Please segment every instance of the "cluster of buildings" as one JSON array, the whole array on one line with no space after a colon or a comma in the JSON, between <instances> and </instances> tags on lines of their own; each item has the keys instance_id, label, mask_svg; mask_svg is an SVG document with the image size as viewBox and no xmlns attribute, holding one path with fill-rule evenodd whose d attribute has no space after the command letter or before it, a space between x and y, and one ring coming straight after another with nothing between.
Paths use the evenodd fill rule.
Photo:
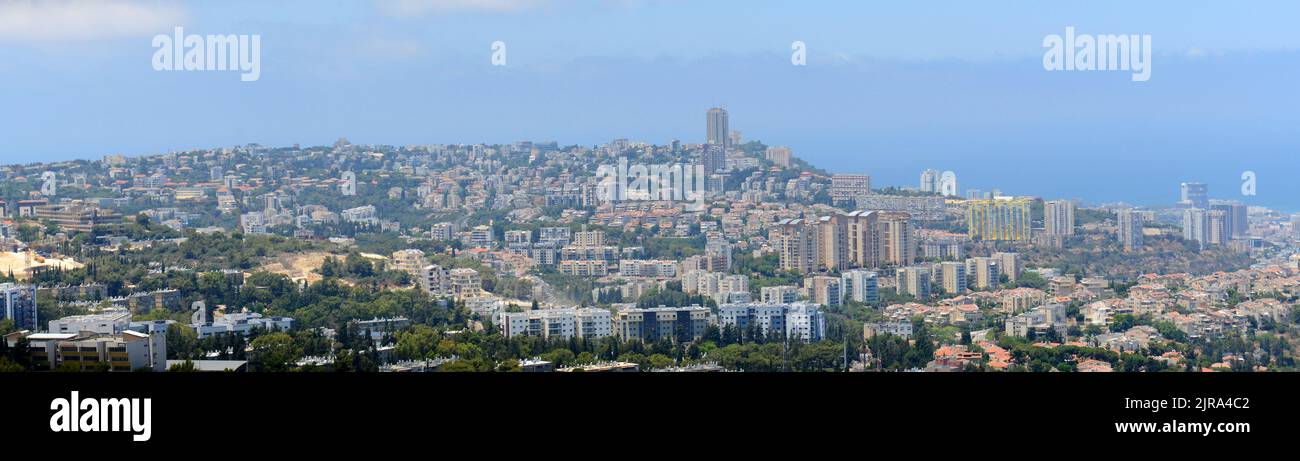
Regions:
<instances>
[{"instance_id":1,"label":"cluster of buildings","mask_svg":"<svg viewBox=\"0 0 1300 461\"><path fill-rule=\"evenodd\" d=\"M915 261L916 249L913 233L911 215L903 212L855 211L824 216L814 219L790 219L780 221L771 238L779 252L781 269L804 273L823 271L840 271L852 268L876 268L888 265L901 266L910 264Z\"/></svg>"},{"instance_id":2,"label":"cluster of buildings","mask_svg":"<svg viewBox=\"0 0 1300 461\"><path fill-rule=\"evenodd\" d=\"M899 268L895 272L895 285L897 294L913 296L918 299L924 299L940 293L955 295L965 294L969 290L993 290L1002 285L1004 278L1007 282L1016 283L1022 269L1018 253L1010 252L997 252L990 256L968 258L964 261L948 261L915 265Z\"/></svg>"},{"instance_id":3,"label":"cluster of buildings","mask_svg":"<svg viewBox=\"0 0 1300 461\"><path fill-rule=\"evenodd\" d=\"M1289 263L1200 276L1185 274L1146 274L1123 295L1118 294L1105 279L1064 276L1043 271L1051 283L1047 290L1020 288L973 293L928 304L912 302L886 306L882 311L887 321L865 323L862 334L867 338L882 334L910 338L913 332L913 321L918 319L935 326L960 326L972 329L972 337L985 337L986 313L1002 316L999 328L1005 335L1026 338L1037 338L1041 347L1068 345L1099 347L1122 353L1143 353L1155 343L1171 340L1154 326L1167 324L1190 340L1243 335L1260 325L1292 321L1295 304L1274 297L1300 292L1300 257ZM1118 331L1111 331L1117 317L1122 315L1145 319L1143 323ZM1078 371L1110 371L1108 363L1077 363ZM1183 364L1180 354L1165 353L1151 358L1173 365ZM1241 357L1225 356L1221 362L1208 368L1229 368ZM1009 358L998 360L994 358L988 365L997 362L999 369L1006 368ZM943 361L936 352L936 361L941 365L957 356L949 354ZM1233 302L1230 292L1249 298L1245 301ZM967 362L959 360L948 364L962 363L954 369L961 370ZM991 344L981 343L986 355L994 355L987 349ZM1044 342L1044 338L1060 338L1054 343Z\"/></svg>"},{"instance_id":4,"label":"cluster of buildings","mask_svg":"<svg viewBox=\"0 0 1300 461\"><path fill-rule=\"evenodd\" d=\"M159 322L132 322L129 311L108 311L102 313L72 316L49 321L47 332L36 332L34 328L22 328L5 336L9 347L18 347L24 341L29 352L33 368L37 370L52 370L70 367L78 371L105 369L112 371L132 371L143 369L161 372L167 369L166 324Z\"/></svg>"},{"instance_id":5,"label":"cluster of buildings","mask_svg":"<svg viewBox=\"0 0 1300 461\"><path fill-rule=\"evenodd\" d=\"M707 296L714 299L717 304L740 303L750 302L752 296L749 287L749 277L741 274L729 274L725 272L712 272L705 270L693 269L686 272L682 278L682 291L688 294L697 294Z\"/></svg>"},{"instance_id":6,"label":"cluster of buildings","mask_svg":"<svg viewBox=\"0 0 1300 461\"><path fill-rule=\"evenodd\" d=\"M1194 337L1234 333L1260 321L1280 321L1292 305L1263 298L1227 306L1228 293L1294 293L1295 267L1277 266L1203 277L1150 275L1120 297L1107 279L1035 271L1049 282L1045 288L1002 288L1022 276L1021 247L1061 248L1095 236L1103 225L1126 252L1141 252L1158 234L1179 235L1171 223L1180 219L1181 237L1204 248L1256 246L1259 234L1300 239L1300 217L1259 219L1260 211L1235 202L1210 201L1205 184L1184 183L1178 207L1159 212L1116 206L1114 222L1078 208L1077 202L971 191L958 198L955 176L935 170L921 172L919 194L873 189L871 175L799 171L791 149L780 145L756 151L731 129L726 109L709 109L703 144L653 145L619 139L594 147L525 142L503 145L356 146L343 139L331 146L275 149L254 145L132 159L112 155L93 165L97 173L64 174L56 184L112 192L113 198L61 199L51 186L11 204L0 202L0 218L41 219L67 234L117 227L137 211L176 229L232 224L211 218L211 207L246 234L282 233L306 240L352 242L354 233L389 232L409 241L427 239L449 244L450 254L520 278L559 273L594 284L593 298L616 291L626 301L679 282L684 293L711 298L717 306L639 308L614 302L614 309L553 307L579 303L546 299L547 308L510 313L502 296L484 291L484 274L411 248L390 254L390 268L404 272L429 296L462 300L482 317L494 319L504 336L631 340L698 339L710 326L752 329L810 342L825 338L823 308L850 303L878 303L887 288L917 300L883 307L884 321L865 325L864 333L910 336L913 318L946 325L976 325L995 312L1005 333L1016 336L1065 333L1070 326L1107 325L1117 314L1149 315ZM704 195L689 200L614 199L591 172L626 158L679 160L704 171ZM58 355L61 342L102 341L100 357L113 357L119 348L138 350L157 325L136 325L120 312L52 320L44 337L51 366L76 360ZM294 320L241 312L191 322L200 337L290 328ZM0 315L22 330L38 331L35 288L3 283ZM183 293L164 289L109 302L131 308L175 307ZM757 266L771 262L802 279L775 286L736 270L737 261ZM958 369L969 363L970 351L953 349L936 358L936 368ZM1099 339L1119 349L1143 342L1145 329ZM671 257L651 243L691 242L689 257ZM6 167L0 177L16 181L33 173ZM492 212L487 224L463 219L481 212ZM0 242L12 241L13 228L0 225ZM386 199L401 206L360 205ZM1041 227L1035 228L1037 208L1041 204ZM1082 320L1064 313L1078 307ZM340 200L316 202L322 193ZM396 328L384 322L371 331Z\"/></svg>"},{"instance_id":7,"label":"cluster of buildings","mask_svg":"<svg viewBox=\"0 0 1300 461\"><path fill-rule=\"evenodd\" d=\"M1207 208L1190 207L1183 210L1182 235L1184 239L1197 242L1201 247L1220 246L1228 246L1236 242L1240 242L1248 237L1247 206L1237 203L1216 203Z\"/></svg>"},{"instance_id":8,"label":"cluster of buildings","mask_svg":"<svg viewBox=\"0 0 1300 461\"><path fill-rule=\"evenodd\" d=\"M589 340L614 337L627 341L694 341L704 336L710 326L739 329L758 328L765 335L775 334L785 339L808 342L821 340L825 336L826 322L818 304L796 302L792 303L760 303L726 304L719 307L716 315L712 309L700 306L640 308L620 305L613 310L602 308L557 308L498 313L497 324L502 335L507 337L530 336L552 339L579 338Z\"/></svg>"},{"instance_id":9,"label":"cluster of buildings","mask_svg":"<svg viewBox=\"0 0 1300 461\"><path fill-rule=\"evenodd\" d=\"M15 321L15 330L4 337L10 347L27 346L35 370L75 369L82 371L98 370L131 371L142 369L164 371L168 368L166 335L169 327L178 323L172 320L132 321L132 310L117 308L48 320L43 330L37 322L36 287L28 285L2 284L0 288L4 301L1 320L7 319ZM258 313L242 312L226 313L210 320L207 309L197 302L192 322L181 327L193 329L199 339L228 334L244 336L254 329L265 331L286 331L296 326L293 318L265 317ZM144 306L145 311L154 306Z\"/></svg>"}]
</instances>

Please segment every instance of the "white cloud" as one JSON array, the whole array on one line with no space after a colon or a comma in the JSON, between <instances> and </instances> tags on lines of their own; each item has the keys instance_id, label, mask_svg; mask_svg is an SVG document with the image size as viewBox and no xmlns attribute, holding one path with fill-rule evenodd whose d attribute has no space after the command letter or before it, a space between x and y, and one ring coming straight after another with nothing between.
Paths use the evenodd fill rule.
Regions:
<instances>
[{"instance_id":1,"label":"white cloud","mask_svg":"<svg viewBox=\"0 0 1300 461\"><path fill-rule=\"evenodd\" d=\"M397 16L418 15L434 13L476 11L497 12L517 12L531 9L548 4L550 0L375 0L382 11L388 14Z\"/></svg>"},{"instance_id":2,"label":"white cloud","mask_svg":"<svg viewBox=\"0 0 1300 461\"><path fill-rule=\"evenodd\" d=\"M184 10L171 2L155 0L151 1L121 0L0 0L0 41L73 42L131 36L144 36L167 32L177 25L182 25L186 16Z\"/></svg>"}]
</instances>

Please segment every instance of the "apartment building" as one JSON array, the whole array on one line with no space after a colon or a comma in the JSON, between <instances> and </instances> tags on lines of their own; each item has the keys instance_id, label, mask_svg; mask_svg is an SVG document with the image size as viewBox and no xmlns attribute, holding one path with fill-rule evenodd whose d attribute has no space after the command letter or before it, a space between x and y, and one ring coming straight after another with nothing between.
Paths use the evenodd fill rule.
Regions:
<instances>
[{"instance_id":1,"label":"apartment building","mask_svg":"<svg viewBox=\"0 0 1300 461\"><path fill-rule=\"evenodd\" d=\"M48 322L48 333L75 333L118 334L128 329L131 322L131 313L125 309L92 314L68 316Z\"/></svg>"},{"instance_id":2,"label":"apartment building","mask_svg":"<svg viewBox=\"0 0 1300 461\"><path fill-rule=\"evenodd\" d=\"M859 269L846 271L841 274L841 289L845 299L850 299L857 302L866 303L873 303L879 301L878 288L878 277L877 272Z\"/></svg>"},{"instance_id":3,"label":"apartment building","mask_svg":"<svg viewBox=\"0 0 1300 461\"><path fill-rule=\"evenodd\" d=\"M997 197L986 200L967 200L967 225L970 238L974 240L991 241L1029 241L1031 237L1031 205L1034 200L1026 198Z\"/></svg>"},{"instance_id":4,"label":"apartment building","mask_svg":"<svg viewBox=\"0 0 1300 461\"><path fill-rule=\"evenodd\" d=\"M566 339L574 337L586 339L598 339L613 335L613 316L609 310L597 308L565 308L561 309L541 309L514 313L504 312L498 314L498 327L504 337L531 336L552 339Z\"/></svg>"},{"instance_id":5,"label":"apartment building","mask_svg":"<svg viewBox=\"0 0 1300 461\"><path fill-rule=\"evenodd\" d=\"M718 324L720 328L732 327L741 332L757 326L762 335L769 336L774 332L789 340L808 342L820 341L825 336L825 319L818 305L809 303L749 303L724 305L719 307Z\"/></svg>"},{"instance_id":6,"label":"apartment building","mask_svg":"<svg viewBox=\"0 0 1300 461\"><path fill-rule=\"evenodd\" d=\"M62 232L90 232L97 226L122 226L122 216L117 212L106 209L101 209L95 206L80 204L53 204L33 207L33 218L52 221Z\"/></svg>"},{"instance_id":7,"label":"apartment building","mask_svg":"<svg viewBox=\"0 0 1300 461\"><path fill-rule=\"evenodd\" d=\"M8 319L13 321L17 329L34 331L38 329L37 291L35 286L10 283L0 284L0 320Z\"/></svg>"},{"instance_id":8,"label":"apartment building","mask_svg":"<svg viewBox=\"0 0 1300 461\"><path fill-rule=\"evenodd\" d=\"M393 262L393 269L407 273L417 280L421 277L422 271L427 265L424 252L417 249L398 250L392 254L391 259Z\"/></svg>"},{"instance_id":9,"label":"apartment building","mask_svg":"<svg viewBox=\"0 0 1300 461\"><path fill-rule=\"evenodd\" d=\"M55 370L61 367L71 367L81 371L92 371L105 366L111 371L132 371L145 368L158 372L166 371L166 332L144 333L132 330L124 330L115 334L87 333L39 333L26 336L33 368L39 370Z\"/></svg>"},{"instance_id":10,"label":"apartment building","mask_svg":"<svg viewBox=\"0 0 1300 461\"><path fill-rule=\"evenodd\" d=\"M920 299L928 298L931 294L932 269L927 266L911 266L901 268L896 271L896 290L899 295L910 295Z\"/></svg>"},{"instance_id":11,"label":"apartment building","mask_svg":"<svg viewBox=\"0 0 1300 461\"><path fill-rule=\"evenodd\" d=\"M651 342L659 340L685 342L696 340L703 336L708 326L714 322L713 314L709 308L700 306L678 307L669 307L661 306L654 308L633 308L621 310L615 314L615 335L624 340L636 340Z\"/></svg>"}]
</instances>

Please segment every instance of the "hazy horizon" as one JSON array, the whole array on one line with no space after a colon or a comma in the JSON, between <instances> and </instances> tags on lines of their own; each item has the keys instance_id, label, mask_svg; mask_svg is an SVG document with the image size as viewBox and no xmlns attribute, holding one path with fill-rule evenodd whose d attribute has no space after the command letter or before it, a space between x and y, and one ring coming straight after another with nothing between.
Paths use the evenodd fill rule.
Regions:
<instances>
[{"instance_id":1,"label":"hazy horizon","mask_svg":"<svg viewBox=\"0 0 1300 461\"><path fill-rule=\"evenodd\" d=\"M595 145L620 137L656 143L704 141L704 111L717 104L729 109L732 129L771 145L789 145L797 156L827 170L870 174L876 186L916 186L920 170L955 170L961 192L974 188L1024 195L1152 205L1173 204L1181 181L1207 182L1212 197L1285 210L1300 210L1300 184L1280 175L1299 166L1300 141L1293 128L1300 125L1300 38L1290 23L1300 5L1277 1L1239 3L1183 2L1176 7L1118 2L1049 7L1028 1L981 5L952 1L918 6L821 3L570 0L368 0L325 4L295 0L272 3L239 0L218 6L201 2L111 0L93 3L92 19L59 13L68 2L52 1L34 17L48 23L0 31L0 70L6 107L0 110L0 161L6 164L155 153L256 143L270 146L325 145L342 136L361 144L507 143L526 140ZM261 80L245 83L232 72L157 72L150 66L152 36L170 33L178 25L195 34L259 34L262 42ZM1129 72L1046 72L1042 67L1043 38L1069 27L1094 34L1151 34L1154 64L1149 82L1130 82ZM1258 196L1242 197L1239 175L1248 169L1258 174ZM492 66L490 45L499 39L508 45L508 66ZM791 66L791 42L807 45L807 66ZM0 25L13 25L22 5L0 5Z\"/></svg>"}]
</instances>

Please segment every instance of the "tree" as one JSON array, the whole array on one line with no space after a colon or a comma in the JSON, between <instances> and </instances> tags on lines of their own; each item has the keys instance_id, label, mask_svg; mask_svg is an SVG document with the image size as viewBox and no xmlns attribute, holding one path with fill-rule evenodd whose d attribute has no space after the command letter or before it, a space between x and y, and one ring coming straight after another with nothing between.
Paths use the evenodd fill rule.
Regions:
<instances>
[{"instance_id":1,"label":"tree","mask_svg":"<svg viewBox=\"0 0 1300 461\"><path fill-rule=\"evenodd\" d=\"M252 359L250 364L256 371L271 372L281 372L288 371L299 358L301 354L290 335L282 332L260 335L252 341Z\"/></svg>"},{"instance_id":2,"label":"tree","mask_svg":"<svg viewBox=\"0 0 1300 461\"><path fill-rule=\"evenodd\" d=\"M432 328L421 325L416 325L408 330L397 333L397 340L394 352L398 358L412 360L420 360L429 358L437 344L440 335Z\"/></svg>"},{"instance_id":3,"label":"tree","mask_svg":"<svg viewBox=\"0 0 1300 461\"><path fill-rule=\"evenodd\" d=\"M508 359L498 363L496 371L501 372L521 372L522 368L518 360L512 359Z\"/></svg>"},{"instance_id":4,"label":"tree","mask_svg":"<svg viewBox=\"0 0 1300 461\"><path fill-rule=\"evenodd\" d=\"M327 278L332 277L339 277L345 274L338 260L332 256L325 258L325 259L318 271L322 276Z\"/></svg>"},{"instance_id":5,"label":"tree","mask_svg":"<svg viewBox=\"0 0 1300 461\"><path fill-rule=\"evenodd\" d=\"M347 274L356 277L368 277L374 275L375 270L373 265L369 260L354 251L348 255L345 261L345 265Z\"/></svg>"},{"instance_id":6,"label":"tree","mask_svg":"<svg viewBox=\"0 0 1300 461\"><path fill-rule=\"evenodd\" d=\"M57 372L64 373L71 372L80 372L81 370L80 364L74 363L70 363L66 362L61 364L52 371Z\"/></svg>"},{"instance_id":7,"label":"tree","mask_svg":"<svg viewBox=\"0 0 1300 461\"><path fill-rule=\"evenodd\" d=\"M166 371L173 372L196 372L197 370L194 363L191 360L187 359L184 362L171 365Z\"/></svg>"},{"instance_id":8,"label":"tree","mask_svg":"<svg viewBox=\"0 0 1300 461\"><path fill-rule=\"evenodd\" d=\"M1031 272L1025 271L1017 280L1017 285L1020 287L1028 287L1042 290L1046 288L1048 284L1048 281L1036 272Z\"/></svg>"},{"instance_id":9,"label":"tree","mask_svg":"<svg viewBox=\"0 0 1300 461\"><path fill-rule=\"evenodd\" d=\"M662 354L653 354L646 359L646 363L648 363L650 369L662 369L672 367L675 363L674 359Z\"/></svg>"},{"instance_id":10,"label":"tree","mask_svg":"<svg viewBox=\"0 0 1300 461\"><path fill-rule=\"evenodd\" d=\"M1119 314L1114 316L1110 325L1110 331L1115 332L1123 332L1137 325L1137 320L1132 314Z\"/></svg>"},{"instance_id":11,"label":"tree","mask_svg":"<svg viewBox=\"0 0 1300 461\"><path fill-rule=\"evenodd\" d=\"M334 372L350 372L354 371L352 353L348 350L343 350L334 356L333 369Z\"/></svg>"},{"instance_id":12,"label":"tree","mask_svg":"<svg viewBox=\"0 0 1300 461\"><path fill-rule=\"evenodd\" d=\"M179 324L170 324L167 329L166 334L167 350L170 356L177 359L189 359L197 356L198 348L198 341L197 334L194 329L180 326Z\"/></svg>"},{"instance_id":13,"label":"tree","mask_svg":"<svg viewBox=\"0 0 1300 461\"><path fill-rule=\"evenodd\" d=\"M26 370L26 368L5 356L0 356L0 373L13 372L22 372Z\"/></svg>"}]
</instances>

